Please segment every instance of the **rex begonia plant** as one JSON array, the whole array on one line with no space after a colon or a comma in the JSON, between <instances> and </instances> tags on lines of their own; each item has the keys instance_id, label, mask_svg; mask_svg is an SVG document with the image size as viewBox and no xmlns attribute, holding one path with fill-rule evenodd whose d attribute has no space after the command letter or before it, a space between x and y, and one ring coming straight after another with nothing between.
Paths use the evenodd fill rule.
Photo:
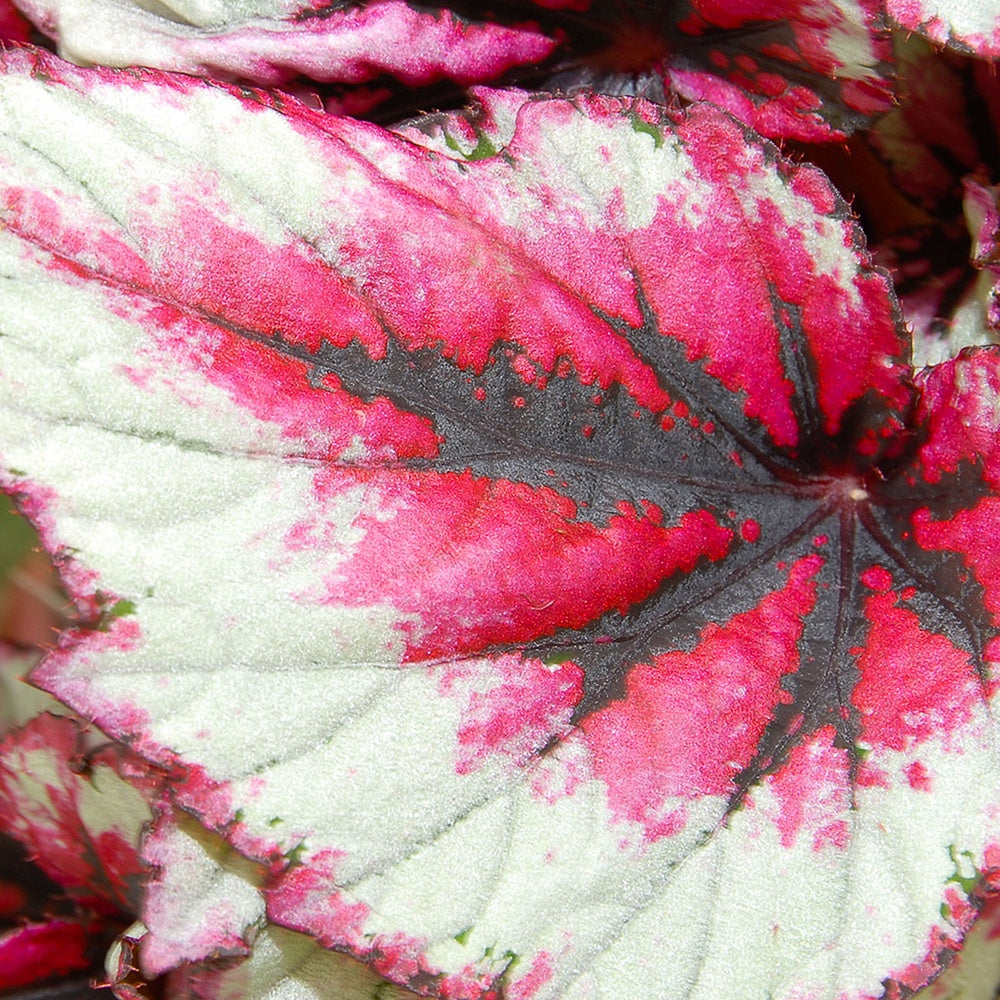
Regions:
<instances>
[{"instance_id":1,"label":"rex begonia plant","mask_svg":"<svg viewBox=\"0 0 1000 1000\"><path fill-rule=\"evenodd\" d=\"M954 232L953 190L964 191L978 306L959 353L947 337L933 365L912 365L912 329L927 297L897 300L890 275L872 264L861 223L825 173L763 139L833 141L862 129L908 198L922 92L893 81L893 49L910 30L964 52L941 63L992 58L1000 12L915 4L604 3L573 0L438 8L402 3L18 0L18 6L76 67L10 29L0 61L0 483L35 526L76 612L30 676L71 714L18 719L0 746L0 831L19 840L76 908L15 922L0 938L0 990L44 979L3 954L47 933L80 948L69 974L88 964L87 945L118 932L103 975L122 1000L141 997L150 979L170 998L273 1000L434 996L456 1000L851 999L912 996L953 959L1000 875L1000 731L995 723L1000 626L1000 350L993 347L998 220L993 162L973 151L922 211L925 230ZM386 126L328 110L366 107L383 122L473 83L455 105ZM949 323L938 297L926 325Z\"/></svg>"}]
</instances>

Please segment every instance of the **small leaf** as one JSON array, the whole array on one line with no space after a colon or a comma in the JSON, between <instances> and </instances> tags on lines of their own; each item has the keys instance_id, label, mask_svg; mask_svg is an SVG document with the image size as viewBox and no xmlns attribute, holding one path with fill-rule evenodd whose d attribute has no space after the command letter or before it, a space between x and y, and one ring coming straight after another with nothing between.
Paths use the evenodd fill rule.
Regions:
<instances>
[{"instance_id":1,"label":"small leaf","mask_svg":"<svg viewBox=\"0 0 1000 1000\"><path fill-rule=\"evenodd\" d=\"M52 979L91 970L92 962L88 952L89 929L81 923L64 920L51 920L45 923L34 923L11 929L0 930L0 983L5 991L42 984ZM77 990L85 988L85 981L73 983Z\"/></svg>"},{"instance_id":2,"label":"small leaf","mask_svg":"<svg viewBox=\"0 0 1000 1000\"><path fill-rule=\"evenodd\" d=\"M0 744L0 827L28 848L46 874L99 912L124 913L137 909L140 884L146 871L137 854L142 827L150 818L150 807L140 791L118 773L145 769L122 760L118 751L106 749L91 756L86 773L78 771L85 751L78 723L70 718L41 714L7 735Z\"/></svg>"},{"instance_id":3,"label":"small leaf","mask_svg":"<svg viewBox=\"0 0 1000 1000\"><path fill-rule=\"evenodd\" d=\"M256 868L186 816L163 812L145 838L142 849L143 860L157 875L146 886L141 914L147 931L141 942L139 952L142 971L149 977L159 976L186 963L216 962L248 955L257 924L263 922L264 901L258 889L265 879Z\"/></svg>"},{"instance_id":4,"label":"small leaf","mask_svg":"<svg viewBox=\"0 0 1000 1000\"><path fill-rule=\"evenodd\" d=\"M268 925L255 940L252 954L246 961L232 968L216 969L189 967L174 973L167 982L171 994L198 1000L416 1000L417 995L386 982L363 965L347 956L321 948L310 937Z\"/></svg>"}]
</instances>

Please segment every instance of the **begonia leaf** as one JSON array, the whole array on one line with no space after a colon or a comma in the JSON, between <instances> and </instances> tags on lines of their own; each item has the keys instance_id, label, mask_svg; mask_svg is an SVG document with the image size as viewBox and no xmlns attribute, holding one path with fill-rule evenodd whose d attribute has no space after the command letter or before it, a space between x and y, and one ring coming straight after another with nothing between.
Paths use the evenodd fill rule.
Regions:
<instances>
[{"instance_id":1,"label":"begonia leaf","mask_svg":"<svg viewBox=\"0 0 1000 1000\"><path fill-rule=\"evenodd\" d=\"M766 136L814 141L844 136L891 106L891 89L889 81L890 45L881 23L879 5L865 0L820 4L791 0L768 4L732 3L727 0L694 0L678 14L670 5L635 5L658 11L669 10L676 19L676 31L664 45L660 61L667 86L689 100L707 99L719 105ZM614 19L617 5L594 1L593 5ZM617 40L622 48L636 45L636 35Z\"/></svg>"},{"instance_id":2,"label":"begonia leaf","mask_svg":"<svg viewBox=\"0 0 1000 1000\"><path fill-rule=\"evenodd\" d=\"M969 235L965 227L928 225L902 231L872 247L874 259L891 273L901 309L912 338L912 360L918 365L938 364L953 357L964 347L987 345L990 341L982 298L977 293L977 274L968 261Z\"/></svg>"},{"instance_id":3,"label":"begonia leaf","mask_svg":"<svg viewBox=\"0 0 1000 1000\"><path fill-rule=\"evenodd\" d=\"M497 99L467 120L435 119L421 142L268 95L149 72L86 71L26 51L6 55L0 97L4 299L0 328L0 451L6 486L38 528L82 616L34 676L82 714L174 774L174 800L274 872L267 894L270 919L361 957L394 982L449 997L557 998L860 998L923 985L972 923L979 877L1000 860L997 734L992 716L1000 583L993 539L1000 519L1000 357L988 348L915 375L887 275L871 268L847 209L820 171L791 164L718 109L697 105L680 114L631 98ZM470 143L480 119L503 148Z\"/></svg>"},{"instance_id":4,"label":"begonia leaf","mask_svg":"<svg viewBox=\"0 0 1000 1000\"><path fill-rule=\"evenodd\" d=\"M40 29L57 39L61 55L74 61L117 66L136 65L277 85L303 78L324 83L377 85L361 99L372 104L393 97L390 79L416 86L447 79L461 85L496 82L567 89L584 86L612 92L644 92L662 98L665 92L691 100L710 99L765 135L815 141L841 137L890 107L889 44L879 5L869 0L817 4L808 0L787 0L766 5L700 0L679 4L585 0L579 3L515 2L492 6L459 1L436 8L400 0L376 0L370 3L331 3L327 0L148 4L139 0L17 0ZM442 105L426 98L415 106Z\"/></svg>"},{"instance_id":5,"label":"begonia leaf","mask_svg":"<svg viewBox=\"0 0 1000 1000\"><path fill-rule=\"evenodd\" d=\"M267 874L183 813L162 813L143 844L142 858L157 874L146 886L143 903L143 921L124 932L123 971L137 970L145 981L168 973L161 986L172 1000L404 1000L415 995L390 984L352 957L324 948L310 937L267 924L262 889ZM129 977L112 977L118 987Z\"/></svg>"},{"instance_id":6,"label":"begonia leaf","mask_svg":"<svg viewBox=\"0 0 1000 1000\"><path fill-rule=\"evenodd\" d=\"M894 39L900 77L897 107L880 119L865 136L889 167L894 185L935 218L948 221L959 215L963 196L963 176L982 171L991 176L1000 168L996 137L1000 124L1000 85L990 63L949 51L939 51L920 37Z\"/></svg>"},{"instance_id":7,"label":"begonia leaf","mask_svg":"<svg viewBox=\"0 0 1000 1000\"><path fill-rule=\"evenodd\" d=\"M936 51L925 39L915 37L896 41L901 76L898 108L879 120L865 137L885 163L892 187L912 202L922 217L913 228L891 234L875 251L877 259L891 269L905 317L914 335L914 362L933 363L953 355L962 347L991 342L1000 317L993 299L990 252L981 245L995 230L995 211L990 211L990 177L1000 176L1000 154L995 140L1000 123L1000 87L989 63L949 51Z\"/></svg>"},{"instance_id":8,"label":"begonia leaf","mask_svg":"<svg viewBox=\"0 0 1000 1000\"><path fill-rule=\"evenodd\" d=\"M22 8L40 28L57 39L62 56L76 61L119 66L135 64L274 85L305 77L313 81L363 84L389 75L409 85L429 84L444 78L462 85L495 79L517 64L540 62L552 52L556 42L532 25L508 27L483 20L465 20L445 10L426 10L398 0L379 0L368 4L290 3L285 0L269 0L251 5L239 0L210 4L176 4L171 8L118 0L18 0Z\"/></svg>"}]
</instances>

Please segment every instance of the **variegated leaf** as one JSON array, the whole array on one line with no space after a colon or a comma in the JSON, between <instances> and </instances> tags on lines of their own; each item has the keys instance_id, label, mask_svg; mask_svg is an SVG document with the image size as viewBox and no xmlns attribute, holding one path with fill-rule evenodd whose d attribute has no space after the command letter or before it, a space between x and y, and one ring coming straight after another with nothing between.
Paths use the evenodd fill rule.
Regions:
<instances>
[{"instance_id":1,"label":"variegated leaf","mask_svg":"<svg viewBox=\"0 0 1000 1000\"><path fill-rule=\"evenodd\" d=\"M174 798L246 853L284 869L267 893L270 917L358 955L394 981L449 997L640 998L877 997L888 979L919 987L972 920L968 886L998 861L998 756L992 710L1000 569L987 542L998 528L998 355L984 350L915 377L886 275L871 269L848 211L818 170L792 166L713 107L675 114L637 100L486 100L489 145L473 144L476 122L434 120L419 142L274 98L149 72L83 71L23 53L8 55L1 94L4 309L0 323L0 450L8 488L40 529L84 620L35 674L60 697L175 775Z\"/></svg>"}]
</instances>

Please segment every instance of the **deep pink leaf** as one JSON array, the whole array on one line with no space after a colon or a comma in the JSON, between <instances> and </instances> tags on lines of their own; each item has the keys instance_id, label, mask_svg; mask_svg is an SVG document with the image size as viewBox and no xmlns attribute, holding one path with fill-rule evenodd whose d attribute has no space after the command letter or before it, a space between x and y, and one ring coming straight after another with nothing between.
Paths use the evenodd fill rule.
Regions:
<instances>
[{"instance_id":1,"label":"deep pink leaf","mask_svg":"<svg viewBox=\"0 0 1000 1000\"><path fill-rule=\"evenodd\" d=\"M14 5L13 0L0 0L0 41L7 42L28 42L32 25L22 16Z\"/></svg>"},{"instance_id":2,"label":"deep pink leaf","mask_svg":"<svg viewBox=\"0 0 1000 1000\"><path fill-rule=\"evenodd\" d=\"M54 978L88 970L92 968L92 958L88 953L89 931L84 924L62 920L53 920L46 923L31 924L18 928L0 932L0 990L11 990L43 983Z\"/></svg>"},{"instance_id":3,"label":"deep pink leaf","mask_svg":"<svg viewBox=\"0 0 1000 1000\"><path fill-rule=\"evenodd\" d=\"M85 619L37 673L61 697L151 759L176 768L173 795L244 851L274 864L269 916L360 956L394 980L450 997L718 996L875 997L891 977L911 989L969 927L977 879L1000 862L994 680L1000 586L989 540L998 532L998 354L981 350L916 377L886 274L872 269L845 205L817 169L792 165L711 106L674 113L641 101L594 97L545 101L484 93L479 117L424 121L417 141L271 97L152 73L109 74L21 54L6 57L2 259L12 278L0 358L4 482L39 527Z\"/></svg>"}]
</instances>

